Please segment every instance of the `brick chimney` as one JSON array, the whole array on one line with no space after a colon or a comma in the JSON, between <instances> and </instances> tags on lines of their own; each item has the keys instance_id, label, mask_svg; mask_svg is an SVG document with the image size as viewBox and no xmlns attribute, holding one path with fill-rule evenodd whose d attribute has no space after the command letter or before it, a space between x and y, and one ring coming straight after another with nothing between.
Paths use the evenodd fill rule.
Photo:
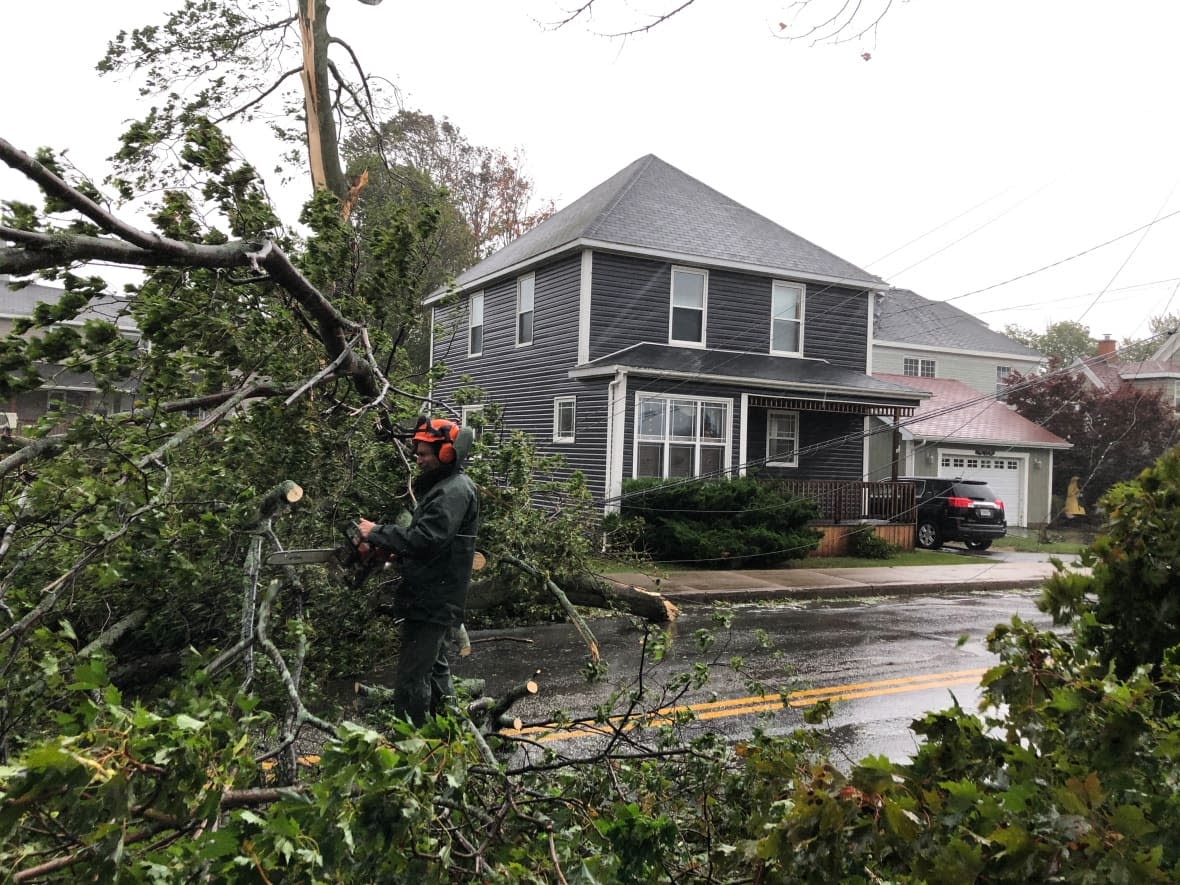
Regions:
<instances>
[{"instance_id":1,"label":"brick chimney","mask_svg":"<svg viewBox=\"0 0 1180 885\"><path fill-rule=\"evenodd\" d=\"M1098 356L1108 356L1114 354L1117 349L1117 342L1108 334L1097 342L1097 352Z\"/></svg>"}]
</instances>

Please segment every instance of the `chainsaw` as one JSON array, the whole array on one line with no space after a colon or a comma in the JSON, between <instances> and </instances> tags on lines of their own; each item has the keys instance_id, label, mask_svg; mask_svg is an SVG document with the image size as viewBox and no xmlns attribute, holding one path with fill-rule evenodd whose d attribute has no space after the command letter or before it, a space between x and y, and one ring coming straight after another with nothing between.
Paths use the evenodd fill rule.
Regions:
<instances>
[{"instance_id":1,"label":"chainsaw","mask_svg":"<svg viewBox=\"0 0 1180 885\"><path fill-rule=\"evenodd\" d=\"M357 589L375 572L386 568L394 559L393 554L379 547L365 543L355 534L346 529L342 529L346 541L336 547L288 550L271 553L265 560L268 565L290 566L312 564L326 564L331 571L343 576L351 589Z\"/></svg>"},{"instance_id":2,"label":"chainsaw","mask_svg":"<svg viewBox=\"0 0 1180 885\"><path fill-rule=\"evenodd\" d=\"M271 553L266 560L267 565L290 566L312 564L325 564L333 571L344 576L351 589L358 589L373 573L387 568L396 558L394 554L377 546L363 542L358 535L346 529L342 529L346 541L337 547L287 550ZM483 552L475 551L473 559L473 572L482 569L487 562Z\"/></svg>"}]
</instances>

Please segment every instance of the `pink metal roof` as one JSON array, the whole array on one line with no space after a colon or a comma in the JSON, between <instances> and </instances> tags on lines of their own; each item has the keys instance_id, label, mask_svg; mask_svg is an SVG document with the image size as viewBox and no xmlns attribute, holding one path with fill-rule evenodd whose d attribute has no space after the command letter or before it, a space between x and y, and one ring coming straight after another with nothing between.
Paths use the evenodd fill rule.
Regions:
<instances>
[{"instance_id":1,"label":"pink metal roof","mask_svg":"<svg viewBox=\"0 0 1180 885\"><path fill-rule=\"evenodd\" d=\"M903 422L903 427L917 439L927 440L993 443L997 445L1070 448L1070 443L1020 415L1006 405L956 380L941 378L921 378L883 373L874 373L873 377L931 393L933 397L920 403L913 419Z\"/></svg>"}]
</instances>

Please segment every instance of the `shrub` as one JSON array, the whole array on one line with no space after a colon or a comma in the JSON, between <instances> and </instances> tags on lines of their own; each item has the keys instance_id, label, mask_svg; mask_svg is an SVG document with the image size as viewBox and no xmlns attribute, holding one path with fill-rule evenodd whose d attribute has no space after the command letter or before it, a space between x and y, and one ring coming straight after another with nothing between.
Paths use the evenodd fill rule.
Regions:
<instances>
[{"instance_id":1,"label":"shrub","mask_svg":"<svg viewBox=\"0 0 1180 885\"><path fill-rule=\"evenodd\" d=\"M749 477L724 480L679 482L644 479L625 483L620 521L641 519L636 535L637 541L655 560L696 564L706 567L738 568L748 566L766 567L791 559L800 559L818 546L822 534L807 524L818 514L812 501L798 498Z\"/></svg>"},{"instance_id":2,"label":"shrub","mask_svg":"<svg viewBox=\"0 0 1180 885\"><path fill-rule=\"evenodd\" d=\"M848 547L849 555L860 558L871 559L888 559L894 556L898 549L897 547L875 533L871 526L861 526L848 535Z\"/></svg>"},{"instance_id":3,"label":"shrub","mask_svg":"<svg viewBox=\"0 0 1180 885\"><path fill-rule=\"evenodd\" d=\"M1062 569L1048 581L1040 604L1060 624L1079 619L1079 629L1087 645L1097 650L1104 664L1113 665L1119 677L1128 679L1137 667L1147 665L1158 671L1168 649L1180 643L1180 449L1172 449L1134 481L1115 485L1100 502L1110 516L1106 530L1083 555L1082 563L1092 569L1088 575Z\"/></svg>"}]
</instances>

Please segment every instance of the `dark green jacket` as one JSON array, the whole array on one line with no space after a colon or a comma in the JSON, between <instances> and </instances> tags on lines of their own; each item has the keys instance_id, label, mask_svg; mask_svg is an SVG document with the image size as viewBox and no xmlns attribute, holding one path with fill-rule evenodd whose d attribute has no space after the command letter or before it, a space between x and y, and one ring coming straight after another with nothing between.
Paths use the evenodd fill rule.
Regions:
<instances>
[{"instance_id":1,"label":"dark green jacket","mask_svg":"<svg viewBox=\"0 0 1180 885\"><path fill-rule=\"evenodd\" d=\"M479 514L479 504L475 486L467 476L457 470L437 480L420 498L406 529L393 524L378 525L371 530L369 538L374 544L394 552L398 557L403 584L398 593L397 606L401 614L409 619L456 626L462 623L471 576Z\"/></svg>"}]
</instances>

